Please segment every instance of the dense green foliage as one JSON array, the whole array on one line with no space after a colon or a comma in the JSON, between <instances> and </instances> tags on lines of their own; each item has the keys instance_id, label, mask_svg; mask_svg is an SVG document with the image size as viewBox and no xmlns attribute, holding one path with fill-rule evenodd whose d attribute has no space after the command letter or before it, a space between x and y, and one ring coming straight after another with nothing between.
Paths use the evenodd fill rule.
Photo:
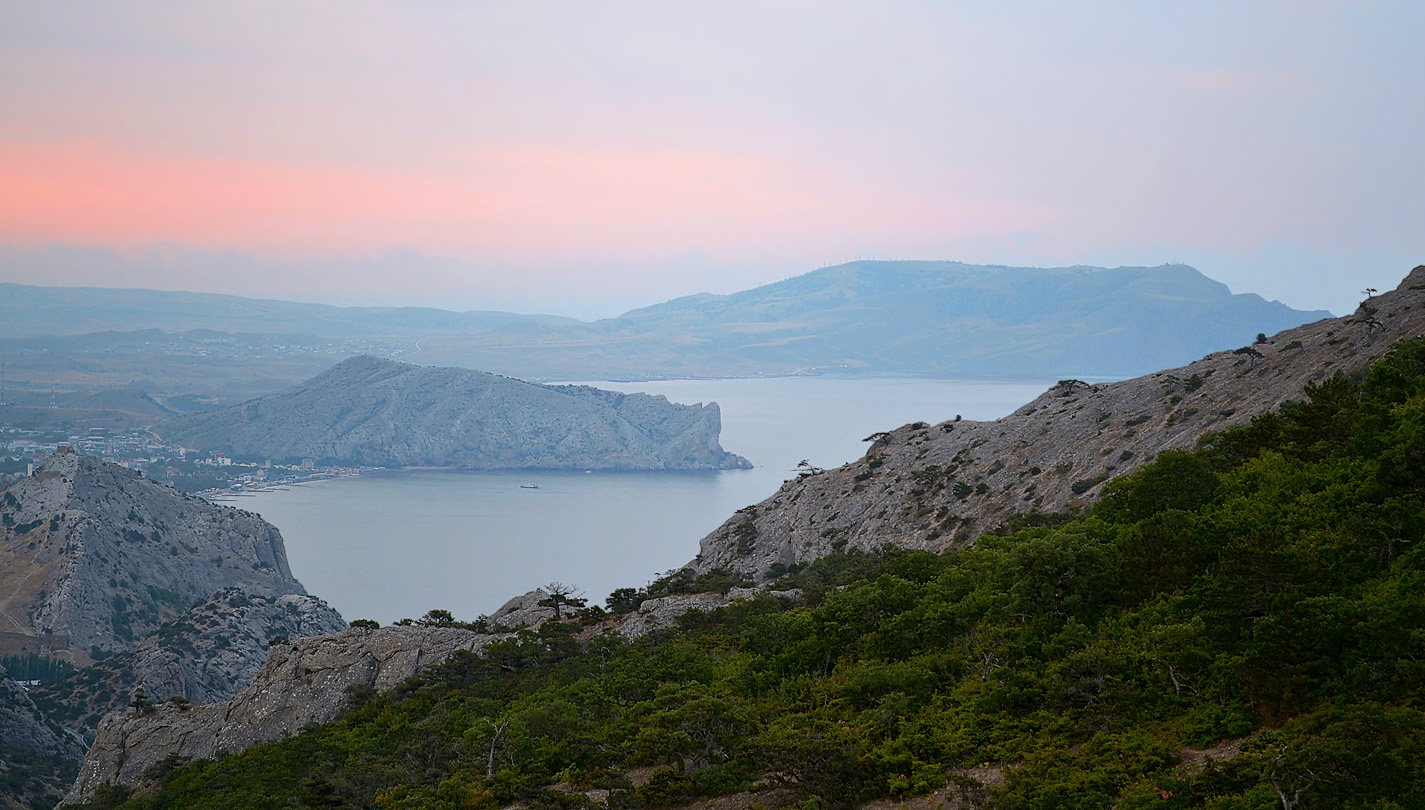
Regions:
<instances>
[{"instance_id":1,"label":"dense green foliage","mask_svg":"<svg viewBox=\"0 0 1425 810\"><path fill-rule=\"evenodd\" d=\"M1425 650L1425 343L1412 341L1358 380L1334 378L1308 390L1308 400L1216 437L1196 452L1169 452L1137 473L1110 483L1093 514L1057 525L1031 526L946 556L904 552L875 557L839 554L788 578L804 590L804 604L789 607L767 596L687 618L678 630L630 644L605 635L578 644L575 623L552 624L496 645L484 657L462 656L383 696L356 695L347 717L287 741L210 762L166 764L156 793L127 803L140 808L219 807L571 807L588 803L579 790L608 788L610 808L657 807L772 783L790 783L811 806L844 806L870 797L919 795L962 779L963 769L986 763L1006 764L992 803L1001 808L1265 808L1269 807L1425 808L1425 716L1420 713ZM1185 750L1223 743L1222 761L1183 767ZM637 789L625 776L636 765L660 768ZM117 805L124 797L112 792L95 805Z\"/></svg>"},{"instance_id":2,"label":"dense green foliage","mask_svg":"<svg viewBox=\"0 0 1425 810\"><path fill-rule=\"evenodd\" d=\"M47 810L56 806L77 776L78 763L70 760L59 760L28 750L0 744L0 807L21 807Z\"/></svg>"},{"instance_id":3,"label":"dense green foliage","mask_svg":"<svg viewBox=\"0 0 1425 810\"><path fill-rule=\"evenodd\" d=\"M0 666L16 681L27 681L34 680L50 682L62 679L75 673L74 666L68 661L34 653L26 653L15 655L0 655Z\"/></svg>"}]
</instances>

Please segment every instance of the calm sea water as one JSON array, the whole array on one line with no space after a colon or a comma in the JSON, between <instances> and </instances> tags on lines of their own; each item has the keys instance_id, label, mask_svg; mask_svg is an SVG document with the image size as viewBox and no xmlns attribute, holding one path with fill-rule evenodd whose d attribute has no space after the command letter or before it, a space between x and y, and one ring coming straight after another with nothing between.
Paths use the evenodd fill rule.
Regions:
<instances>
[{"instance_id":1,"label":"calm sea water","mask_svg":"<svg viewBox=\"0 0 1425 810\"><path fill-rule=\"evenodd\" d=\"M393 471L313 484L243 500L242 506L258 513L282 530L293 572L313 594L323 597L348 619L371 618L385 623L441 607L466 620L493 611L509 598L554 580L578 586L596 604L616 587L638 587L694 558L700 539L742 507L771 496L802 459L828 468L863 456L863 436L919 420L935 423L962 414L967 420L1000 418L1049 388L1053 380L780 378L768 379L589 384L612 389L663 394L675 402L719 402L723 415L722 446L753 461L754 470L687 473Z\"/></svg>"}]
</instances>

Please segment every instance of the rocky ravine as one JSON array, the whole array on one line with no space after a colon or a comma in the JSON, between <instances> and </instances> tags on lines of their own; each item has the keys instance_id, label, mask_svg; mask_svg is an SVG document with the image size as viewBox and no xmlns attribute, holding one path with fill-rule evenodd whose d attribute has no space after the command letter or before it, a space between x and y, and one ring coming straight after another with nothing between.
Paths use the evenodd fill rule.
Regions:
<instances>
[{"instance_id":1,"label":"rocky ravine","mask_svg":"<svg viewBox=\"0 0 1425 810\"><path fill-rule=\"evenodd\" d=\"M1425 334L1425 266L1415 268L1396 290L1370 298L1350 317L1323 320L1282 332L1259 345L1209 355L1187 366L1099 386L1066 380L1007 417L991 422L947 421L934 425L912 424L878 435L863 460L788 482L771 498L736 514L703 540L693 568L702 571L720 567L768 580L780 566L809 562L838 549L873 549L886 545L940 551L969 541L1018 514L1034 511L1055 512L1092 502L1107 479L1137 469L1165 449L1194 447L1202 435L1243 423L1290 400L1302 399L1305 384L1374 363L1399 339Z\"/></svg>"},{"instance_id":2,"label":"rocky ravine","mask_svg":"<svg viewBox=\"0 0 1425 810\"><path fill-rule=\"evenodd\" d=\"M545 386L473 370L422 367L370 357L354 357L289 390L228 408L160 423L155 429L170 440L201 449L224 449L243 456L286 460L308 458L380 466L437 466L478 469L525 468L626 469L636 470L740 468L750 466L746 460L722 450L719 444L720 412L716 404L677 405L660 396L611 392L582 386Z\"/></svg>"},{"instance_id":3,"label":"rocky ravine","mask_svg":"<svg viewBox=\"0 0 1425 810\"><path fill-rule=\"evenodd\" d=\"M31 476L6 489L0 499L0 630L32 634L63 633L80 660L90 652L120 653L159 629L161 624L224 588L237 587L249 594L270 597L306 593L289 569L280 532L254 514L190 497L117 465L62 449Z\"/></svg>"}]
</instances>

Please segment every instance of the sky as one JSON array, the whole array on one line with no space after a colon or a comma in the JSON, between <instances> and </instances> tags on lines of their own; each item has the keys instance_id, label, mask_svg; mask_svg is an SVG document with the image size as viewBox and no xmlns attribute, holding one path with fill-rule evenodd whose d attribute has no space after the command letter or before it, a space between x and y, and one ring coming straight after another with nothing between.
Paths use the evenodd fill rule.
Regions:
<instances>
[{"instance_id":1,"label":"sky","mask_svg":"<svg viewBox=\"0 0 1425 810\"><path fill-rule=\"evenodd\" d=\"M1303 308L1350 312L1366 287L1391 289L1425 257L1425 48L1425 3L1306 0L1247 2L742 2L269 0L40 3L0 0L0 282L198 290L312 301L537 311L597 318L696 291L733 292L855 258L934 259L1033 266L1190 264L1231 287Z\"/></svg>"}]
</instances>

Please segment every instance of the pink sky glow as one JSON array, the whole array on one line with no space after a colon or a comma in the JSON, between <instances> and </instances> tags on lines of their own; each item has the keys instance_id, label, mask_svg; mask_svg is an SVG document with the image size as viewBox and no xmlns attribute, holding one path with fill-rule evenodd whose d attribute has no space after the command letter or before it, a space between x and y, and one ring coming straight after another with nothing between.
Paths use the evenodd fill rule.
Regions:
<instances>
[{"instance_id":1,"label":"pink sky glow","mask_svg":"<svg viewBox=\"0 0 1425 810\"><path fill-rule=\"evenodd\" d=\"M0 281L173 288L340 302L536 309L590 316L703 290L730 292L846 259L875 256L1040 265L1189 262L1229 285L1302 307L1344 309L1363 286L1389 287L1425 257L1421 86L1425 61L1411 34L1425 28L1423 8L1410 2L1206 3L1171 9L1105 0L1064 8L1033 3L519 3L169 3L132 1L71 5L13 3L0 10ZM74 251L112 251L112 261L76 260ZM247 272L211 257L238 255Z\"/></svg>"}]
</instances>

